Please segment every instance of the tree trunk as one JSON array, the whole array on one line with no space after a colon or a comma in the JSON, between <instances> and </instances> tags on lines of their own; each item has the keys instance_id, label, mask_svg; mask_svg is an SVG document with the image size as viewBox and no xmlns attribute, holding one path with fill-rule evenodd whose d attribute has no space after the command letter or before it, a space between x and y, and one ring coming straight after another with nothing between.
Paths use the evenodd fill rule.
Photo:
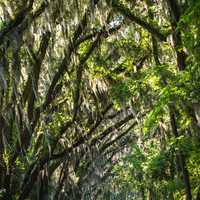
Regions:
<instances>
[{"instance_id":1,"label":"tree trunk","mask_svg":"<svg viewBox=\"0 0 200 200\"><path fill-rule=\"evenodd\" d=\"M147 196L147 200L153 200L153 192L151 188L149 188L148 191Z\"/></svg>"},{"instance_id":2,"label":"tree trunk","mask_svg":"<svg viewBox=\"0 0 200 200\"><path fill-rule=\"evenodd\" d=\"M185 162L185 158L184 154L180 151L179 151L177 156L178 158L178 163L177 163L180 167L182 172L183 178L185 189L186 196L186 200L192 200L191 186L190 185L189 173L186 166ZM170 119L173 135L174 133L175 138L177 138L179 136L177 126L174 112L171 109L170 111Z\"/></svg>"}]
</instances>

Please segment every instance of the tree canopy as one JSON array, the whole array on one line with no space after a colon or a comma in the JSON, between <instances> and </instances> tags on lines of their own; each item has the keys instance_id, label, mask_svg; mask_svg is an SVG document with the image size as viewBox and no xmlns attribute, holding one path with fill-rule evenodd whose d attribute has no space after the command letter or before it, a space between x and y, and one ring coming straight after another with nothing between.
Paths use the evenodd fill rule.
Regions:
<instances>
[{"instance_id":1,"label":"tree canopy","mask_svg":"<svg viewBox=\"0 0 200 200\"><path fill-rule=\"evenodd\" d=\"M5 200L65 200L99 200L103 199L150 200L200 200L200 57L200 1L196 0L37 0L0 0L0 199Z\"/></svg>"}]
</instances>

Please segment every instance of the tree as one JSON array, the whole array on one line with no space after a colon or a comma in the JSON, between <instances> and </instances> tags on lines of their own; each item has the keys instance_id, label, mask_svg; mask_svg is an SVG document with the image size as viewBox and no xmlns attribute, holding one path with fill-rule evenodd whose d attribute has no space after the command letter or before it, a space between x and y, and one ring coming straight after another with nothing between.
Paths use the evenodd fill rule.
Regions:
<instances>
[{"instance_id":1,"label":"tree","mask_svg":"<svg viewBox=\"0 0 200 200\"><path fill-rule=\"evenodd\" d=\"M180 199L184 195L189 200L195 197L199 199L199 164L199 94L199 47L199 20L198 13L199 3L191 1L160 1L146 0L142 1L114 0L107 1L93 0L68 1L64 0L54 1L31 0L15 2L8 0L0 3L1 20L0 25L0 128L1 132L0 143L0 194L2 199L107 199L112 198L135 199Z\"/></svg>"}]
</instances>

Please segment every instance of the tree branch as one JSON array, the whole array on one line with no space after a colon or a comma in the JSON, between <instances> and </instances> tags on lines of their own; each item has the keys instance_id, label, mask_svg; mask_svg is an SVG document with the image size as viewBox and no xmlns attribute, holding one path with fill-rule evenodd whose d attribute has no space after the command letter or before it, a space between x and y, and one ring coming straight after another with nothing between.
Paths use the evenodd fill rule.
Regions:
<instances>
[{"instance_id":1,"label":"tree branch","mask_svg":"<svg viewBox=\"0 0 200 200\"><path fill-rule=\"evenodd\" d=\"M141 19L132 13L131 11L118 1L116 0L117 1L112 1L112 3L111 4L114 9L124 15L125 17L139 25L145 29L149 32L153 34L158 40L162 42L165 41L166 41L166 36L163 34L156 28L151 25L145 21Z\"/></svg>"}]
</instances>

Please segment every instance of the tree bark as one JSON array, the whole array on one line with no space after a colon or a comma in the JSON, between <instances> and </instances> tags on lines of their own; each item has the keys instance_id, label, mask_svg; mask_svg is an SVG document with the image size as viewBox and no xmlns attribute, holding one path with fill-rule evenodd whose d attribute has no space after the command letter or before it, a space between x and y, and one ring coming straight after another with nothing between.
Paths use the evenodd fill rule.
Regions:
<instances>
[{"instance_id":1,"label":"tree bark","mask_svg":"<svg viewBox=\"0 0 200 200\"><path fill-rule=\"evenodd\" d=\"M180 149L177 155L178 159L178 163L177 163L180 167L182 172L184 185L185 186L186 200L192 200L191 186L190 185L189 173L187 169L185 161L185 157L182 151ZM172 129L172 131L176 139L179 136L178 129L177 127L175 115L173 111L171 109L170 112L170 121Z\"/></svg>"}]
</instances>

